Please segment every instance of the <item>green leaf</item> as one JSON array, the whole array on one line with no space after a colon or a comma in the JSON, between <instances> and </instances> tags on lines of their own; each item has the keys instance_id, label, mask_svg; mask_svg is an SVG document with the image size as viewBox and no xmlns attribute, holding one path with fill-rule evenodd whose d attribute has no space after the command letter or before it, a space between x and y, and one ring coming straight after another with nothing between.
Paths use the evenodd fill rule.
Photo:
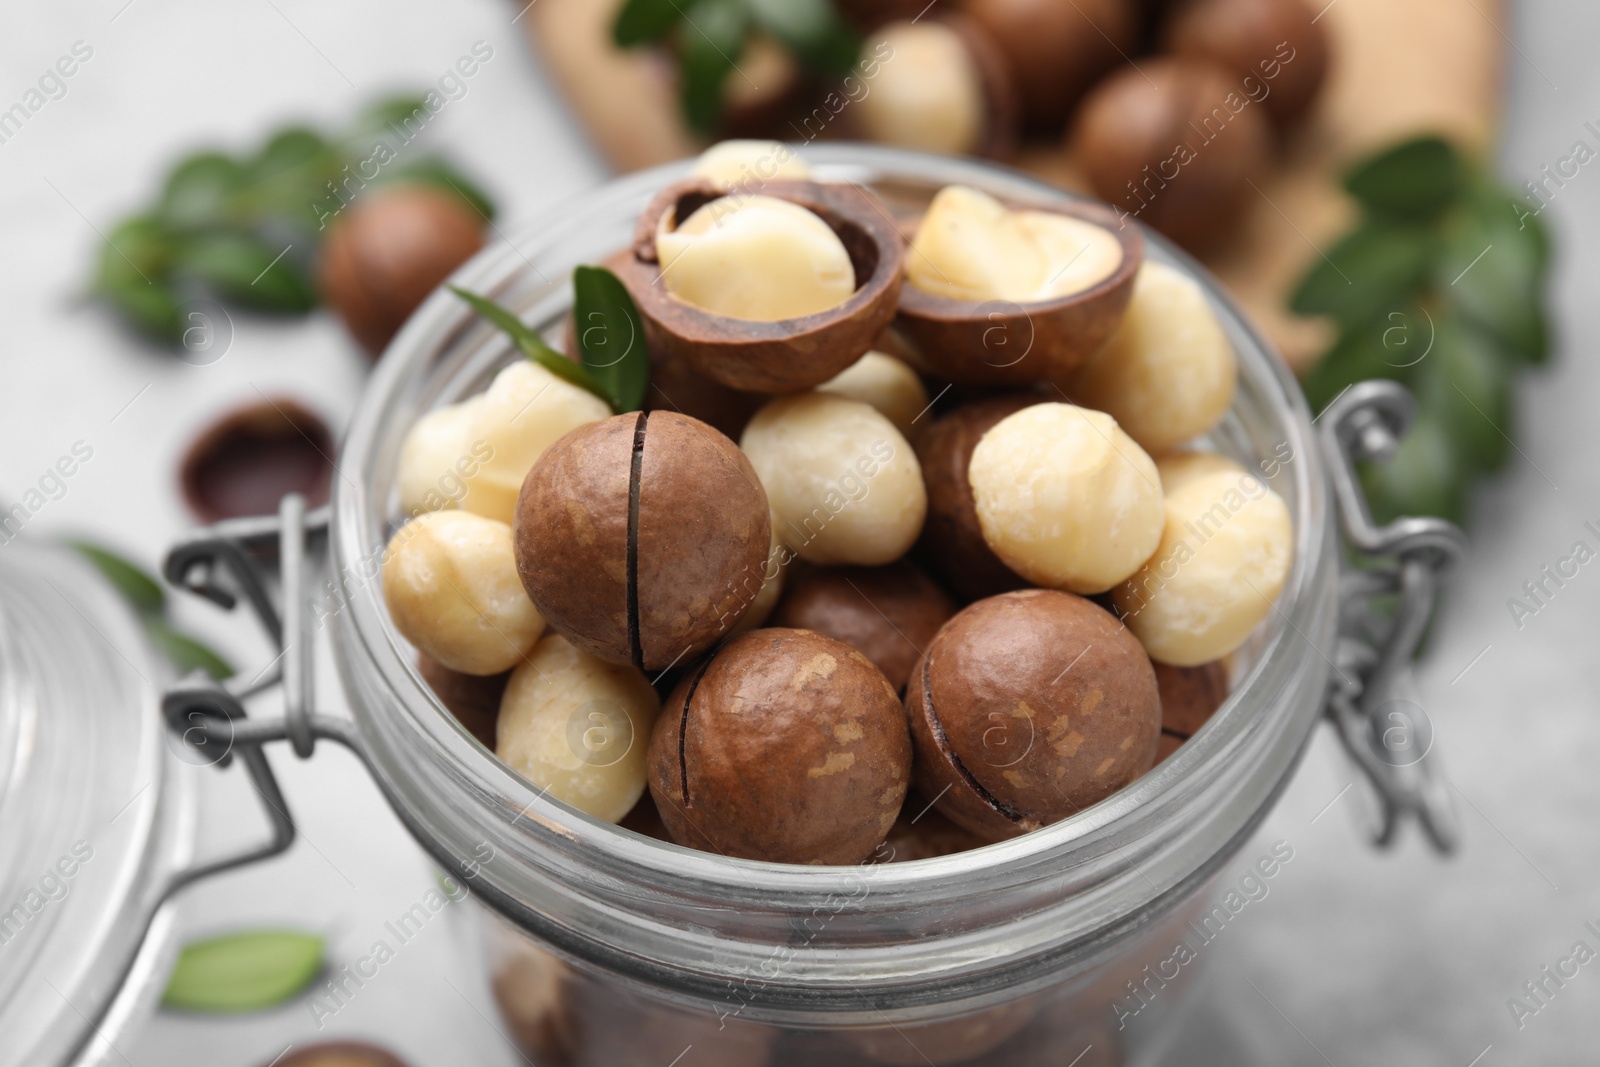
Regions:
<instances>
[{"instance_id":1,"label":"green leaf","mask_svg":"<svg viewBox=\"0 0 1600 1067\"><path fill-rule=\"evenodd\" d=\"M1468 485L1467 474L1454 451L1450 434L1441 422L1424 409L1388 463L1363 465L1362 478L1376 521L1382 524L1404 515L1434 515L1460 522L1464 516Z\"/></svg>"},{"instance_id":2,"label":"green leaf","mask_svg":"<svg viewBox=\"0 0 1600 1067\"><path fill-rule=\"evenodd\" d=\"M490 300L451 285L450 290L513 339L524 355L562 379L587 390L610 403L610 398L584 367L570 360L552 348L534 331L509 311Z\"/></svg>"},{"instance_id":3,"label":"green leaf","mask_svg":"<svg viewBox=\"0 0 1600 1067\"><path fill-rule=\"evenodd\" d=\"M397 148L411 135L406 131L424 128L432 114L426 106L424 97L411 94L401 94L379 100L365 108L344 135L345 143L364 157L371 151L374 139L380 139Z\"/></svg>"},{"instance_id":4,"label":"green leaf","mask_svg":"<svg viewBox=\"0 0 1600 1067\"><path fill-rule=\"evenodd\" d=\"M1372 213L1412 219L1432 219L1443 213L1464 191L1467 175L1465 163L1449 143L1437 136L1426 136L1405 142L1358 165L1345 179L1346 189Z\"/></svg>"},{"instance_id":5,"label":"green leaf","mask_svg":"<svg viewBox=\"0 0 1600 1067\"><path fill-rule=\"evenodd\" d=\"M256 1011L279 1004L307 988L324 966L324 941L320 936L285 930L258 930L193 942L183 948L163 996L163 1006L184 1011L211 1013L236 1013Z\"/></svg>"},{"instance_id":6,"label":"green leaf","mask_svg":"<svg viewBox=\"0 0 1600 1067\"><path fill-rule=\"evenodd\" d=\"M1412 294L1425 277L1436 248L1435 237L1426 228L1379 220L1368 220L1343 239L1320 260L1315 263L1289 301L1292 310L1303 315L1331 315L1342 328L1351 328L1371 320L1388 304Z\"/></svg>"},{"instance_id":7,"label":"green leaf","mask_svg":"<svg viewBox=\"0 0 1600 1067\"><path fill-rule=\"evenodd\" d=\"M323 162L334 150L323 137L310 127L292 126L278 131L266 143L249 165L250 174L258 181L305 168Z\"/></svg>"},{"instance_id":8,"label":"green leaf","mask_svg":"<svg viewBox=\"0 0 1600 1067\"><path fill-rule=\"evenodd\" d=\"M387 180L416 182L437 187L453 193L471 209L486 220L492 220L496 212L495 205L483 190L440 156L428 156L396 170Z\"/></svg>"},{"instance_id":9,"label":"green leaf","mask_svg":"<svg viewBox=\"0 0 1600 1067\"><path fill-rule=\"evenodd\" d=\"M627 289L614 273L604 268L580 266L573 273L574 297L574 325L581 362L607 396L614 411L620 413L639 410L649 389L650 359L641 318Z\"/></svg>"},{"instance_id":10,"label":"green leaf","mask_svg":"<svg viewBox=\"0 0 1600 1067\"><path fill-rule=\"evenodd\" d=\"M147 336L166 342L177 342L182 338L183 324L181 303L176 294L162 282L153 284L134 278L112 286L101 285L100 295L133 327Z\"/></svg>"},{"instance_id":11,"label":"green leaf","mask_svg":"<svg viewBox=\"0 0 1600 1067\"><path fill-rule=\"evenodd\" d=\"M721 117L723 104L723 85L729 73L733 71L742 52L749 15L740 0L699 0L687 11L680 34L680 50L681 102L686 120L692 128L703 133L713 133Z\"/></svg>"},{"instance_id":12,"label":"green leaf","mask_svg":"<svg viewBox=\"0 0 1600 1067\"><path fill-rule=\"evenodd\" d=\"M1512 411L1508 361L1489 340L1465 324L1447 318L1440 323L1437 340L1429 359L1418 369L1422 372L1417 391L1419 404L1439 421L1463 467L1471 471L1492 471L1503 465L1509 455Z\"/></svg>"},{"instance_id":13,"label":"green leaf","mask_svg":"<svg viewBox=\"0 0 1600 1067\"><path fill-rule=\"evenodd\" d=\"M810 69L825 73L841 73L849 68L860 55L860 36L839 17L831 0L747 0L749 10L755 23L787 48Z\"/></svg>"},{"instance_id":14,"label":"green leaf","mask_svg":"<svg viewBox=\"0 0 1600 1067\"><path fill-rule=\"evenodd\" d=\"M116 227L102 246L95 279L95 288L102 293L135 283L146 285L164 280L170 261L171 236L159 218L146 215L127 219Z\"/></svg>"},{"instance_id":15,"label":"green leaf","mask_svg":"<svg viewBox=\"0 0 1600 1067\"><path fill-rule=\"evenodd\" d=\"M629 48L657 41L664 37L681 18L680 9L670 0L627 0L619 12L612 26L612 40L618 47Z\"/></svg>"},{"instance_id":16,"label":"green leaf","mask_svg":"<svg viewBox=\"0 0 1600 1067\"><path fill-rule=\"evenodd\" d=\"M196 669L202 669L218 682L234 676L235 671L231 664L214 650L197 639L179 632L163 619L158 617L148 617L146 621L146 628L152 642L182 675Z\"/></svg>"},{"instance_id":17,"label":"green leaf","mask_svg":"<svg viewBox=\"0 0 1600 1067\"><path fill-rule=\"evenodd\" d=\"M161 219L174 229L187 230L230 224L234 217L233 200L238 191L248 184L250 176L247 170L231 157L217 152L208 152L189 157L171 172L165 184L158 208Z\"/></svg>"},{"instance_id":18,"label":"green leaf","mask_svg":"<svg viewBox=\"0 0 1600 1067\"><path fill-rule=\"evenodd\" d=\"M157 614L164 610L165 596L162 586L151 574L125 557L103 546L85 539L69 539L66 544L86 558L137 611L148 614Z\"/></svg>"},{"instance_id":19,"label":"green leaf","mask_svg":"<svg viewBox=\"0 0 1600 1067\"><path fill-rule=\"evenodd\" d=\"M1307 376L1303 384L1308 404L1318 413L1354 382L1376 378L1404 381L1408 376L1407 371L1419 352L1427 346L1431 332L1416 307L1393 306L1361 327L1347 331Z\"/></svg>"},{"instance_id":20,"label":"green leaf","mask_svg":"<svg viewBox=\"0 0 1600 1067\"><path fill-rule=\"evenodd\" d=\"M191 238L180 245L177 268L182 272L203 282L227 300L260 310L293 314L302 313L316 305L316 292L309 278L303 273L298 261L285 254L284 248L276 248L254 237L228 232L216 232Z\"/></svg>"},{"instance_id":21,"label":"green leaf","mask_svg":"<svg viewBox=\"0 0 1600 1067\"><path fill-rule=\"evenodd\" d=\"M1544 295L1548 263L1547 238L1540 222L1530 214L1520 218L1512 197L1503 190L1486 186L1473 197L1469 209L1450 227L1436 272L1436 286L1461 316L1489 333L1507 350L1526 362L1539 363L1547 358L1549 345Z\"/></svg>"}]
</instances>

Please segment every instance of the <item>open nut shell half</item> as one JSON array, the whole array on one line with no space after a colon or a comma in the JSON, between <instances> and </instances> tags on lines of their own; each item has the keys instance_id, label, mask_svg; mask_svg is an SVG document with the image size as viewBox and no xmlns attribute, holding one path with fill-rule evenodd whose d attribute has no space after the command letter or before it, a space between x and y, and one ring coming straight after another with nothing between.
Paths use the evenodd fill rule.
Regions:
<instances>
[{"instance_id":1,"label":"open nut shell half","mask_svg":"<svg viewBox=\"0 0 1600 1067\"><path fill-rule=\"evenodd\" d=\"M655 241L658 225L666 211L677 221L729 193L700 178L668 187L653 200L638 220L633 256L615 267L657 340L671 356L683 358L699 372L736 390L771 393L799 392L828 380L869 350L879 333L893 320L899 298L905 245L882 206L867 192L856 187L799 181L772 181L761 184L758 193L792 202L817 214L840 237L855 269L856 292L835 308L797 318L768 322L737 319L708 312L678 299L665 289Z\"/></svg>"},{"instance_id":2,"label":"open nut shell half","mask_svg":"<svg viewBox=\"0 0 1600 1067\"><path fill-rule=\"evenodd\" d=\"M1051 300L1021 303L1007 300L959 301L932 294L902 279L897 328L917 348L921 363L932 376L959 383L991 385L1018 385L1058 379L1076 369L1106 342L1122 321L1144 253L1144 240L1137 227L1119 219L1116 211L1104 205L1088 202L1049 206L1007 203L1010 209L1051 211L1099 225L1117 237L1123 258L1111 275L1087 289Z\"/></svg>"}]
</instances>

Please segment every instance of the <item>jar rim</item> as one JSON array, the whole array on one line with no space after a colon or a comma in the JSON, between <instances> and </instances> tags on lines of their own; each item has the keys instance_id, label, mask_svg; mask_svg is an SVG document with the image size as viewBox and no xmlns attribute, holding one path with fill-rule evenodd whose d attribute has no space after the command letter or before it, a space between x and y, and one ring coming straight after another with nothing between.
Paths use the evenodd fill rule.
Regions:
<instances>
[{"instance_id":1,"label":"jar rim","mask_svg":"<svg viewBox=\"0 0 1600 1067\"><path fill-rule=\"evenodd\" d=\"M837 896L855 872L871 886L859 912L881 918L898 910L960 905L974 913L968 928L944 940L947 964L967 974L987 969L979 948L959 940L999 924L1005 903L1026 895L1063 930L1060 893L1080 897L1086 910L1119 887L1117 911L1128 917L1210 872L1261 818L1291 769L1317 717L1330 663L1318 646L1332 633L1335 557L1323 467L1309 410L1292 376L1213 278L1192 258L1146 228L1148 252L1199 281L1233 341L1239 365L1239 399L1291 449L1286 498L1295 527L1295 561L1254 659L1212 721L1174 756L1103 802L1031 834L954 855L867 868L805 867L723 857L650 839L596 820L542 794L470 737L441 706L417 675L409 646L389 621L378 582L370 577L347 590L343 576L375 570L393 517L392 492L379 501L373 481L391 477L401 418L418 414L423 381L447 348L496 343L467 306L442 289L425 302L389 348L368 384L343 445L331 512L337 658L353 710L389 800L425 846L501 910L558 947L652 981L666 971L723 980L737 957L748 968L750 944L781 944L794 919ZM683 161L615 180L509 234L461 268L451 282L477 292L498 294L561 257L546 250L581 241L583 220L645 199L689 169ZM1060 203L1077 197L999 166L866 145L806 145L799 150L821 180L931 189L958 181L1013 199ZM1202 803L1221 807L1203 820L1211 836L1166 858L1153 846L1172 839ZM870 955L851 920L806 945L807 953ZM719 900L740 913L741 932L719 937L693 899ZM907 959L906 945L874 945L883 955L866 980L890 982ZM565 286L546 279L533 311L560 314ZM820 954L816 973L788 975L814 995L826 981ZM698 958L670 934L692 928L704 943ZM495 860L473 866L473 833L495 850Z\"/></svg>"}]
</instances>

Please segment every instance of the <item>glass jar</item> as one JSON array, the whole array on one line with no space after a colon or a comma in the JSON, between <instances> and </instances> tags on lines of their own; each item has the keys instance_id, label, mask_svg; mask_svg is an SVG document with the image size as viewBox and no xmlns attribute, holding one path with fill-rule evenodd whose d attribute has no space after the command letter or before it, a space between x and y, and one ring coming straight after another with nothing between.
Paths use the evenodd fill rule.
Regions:
<instances>
[{"instance_id":1,"label":"glass jar","mask_svg":"<svg viewBox=\"0 0 1600 1067\"><path fill-rule=\"evenodd\" d=\"M537 1064L938 1064L1131 1063L1148 1061L1196 969L1178 950L1209 905L1204 889L1256 827L1286 783L1323 708L1335 638L1337 557L1326 470L1299 387L1200 266L1156 237L1147 252L1200 278L1238 353L1238 399L1212 443L1261 475L1288 502L1296 532L1294 567L1276 609L1235 661L1232 697L1199 734L1148 775L1092 809L1024 837L940 858L846 868L782 866L687 850L601 823L547 797L494 758L435 699L416 671L414 652L390 622L376 577L382 552L399 519L396 463L404 433L424 411L483 389L497 369L518 357L507 340L448 293L435 294L412 318L376 370L342 448L330 519L329 615L340 672L371 770L417 838L449 870L459 872L495 917L496 990L511 1030ZM570 270L627 246L637 214L656 190L687 171L679 164L619 180L485 251L453 280L497 300L555 338L570 304ZM852 145L813 146L803 152L821 180L863 183L892 207L914 209L945 184L963 183L1015 201L1060 202L1067 194L997 167Z\"/></svg>"},{"instance_id":2,"label":"glass jar","mask_svg":"<svg viewBox=\"0 0 1600 1067\"><path fill-rule=\"evenodd\" d=\"M19 537L0 544L0 1067L68 1064L90 1067L122 1060L115 1043L154 1006L173 951L174 912L160 905L188 868L194 845L198 805L193 754L165 731L158 698L170 672L152 650L131 611L91 567L73 551Z\"/></svg>"}]
</instances>

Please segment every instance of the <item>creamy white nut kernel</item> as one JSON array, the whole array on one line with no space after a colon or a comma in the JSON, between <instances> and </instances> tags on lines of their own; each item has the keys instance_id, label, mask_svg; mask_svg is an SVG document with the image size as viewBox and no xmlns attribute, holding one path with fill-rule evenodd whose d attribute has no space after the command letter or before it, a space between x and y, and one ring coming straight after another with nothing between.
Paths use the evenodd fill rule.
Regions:
<instances>
[{"instance_id":1,"label":"creamy white nut kernel","mask_svg":"<svg viewBox=\"0 0 1600 1067\"><path fill-rule=\"evenodd\" d=\"M691 174L706 178L722 188L755 192L763 182L777 180L805 180L811 177L811 170L788 145L777 141L735 139L718 142L699 156Z\"/></svg>"},{"instance_id":2,"label":"creamy white nut kernel","mask_svg":"<svg viewBox=\"0 0 1600 1067\"><path fill-rule=\"evenodd\" d=\"M481 395L430 411L416 421L406 435L400 454L397 478L401 507L410 515L457 506L466 494L466 478L474 474L489 453L487 442L473 440L475 421L483 400Z\"/></svg>"},{"instance_id":3,"label":"creamy white nut kernel","mask_svg":"<svg viewBox=\"0 0 1600 1067\"><path fill-rule=\"evenodd\" d=\"M1245 468L1232 460L1217 453L1196 451L1172 453L1155 459L1164 495L1170 496L1183 485L1200 477L1220 472L1231 472L1237 477L1249 477Z\"/></svg>"},{"instance_id":4,"label":"creamy white nut kernel","mask_svg":"<svg viewBox=\"0 0 1600 1067\"><path fill-rule=\"evenodd\" d=\"M855 290L855 271L842 241L819 215L797 204L773 197L729 195L706 204L675 225L670 213L664 215L655 240L664 284L670 294L693 306L726 317L752 321L774 321L795 318L831 309L847 301Z\"/></svg>"},{"instance_id":5,"label":"creamy white nut kernel","mask_svg":"<svg viewBox=\"0 0 1600 1067\"><path fill-rule=\"evenodd\" d=\"M889 55L871 84L871 92L853 103L867 139L880 143L948 155L968 154L977 147L985 124L985 96L980 72L964 40L952 29L936 22L898 21L885 26L863 48L862 57Z\"/></svg>"},{"instance_id":6,"label":"creamy white nut kernel","mask_svg":"<svg viewBox=\"0 0 1600 1067\"><path fill-rule=\"evenodd\" d=\"M1166 496L1164 528L1158 550L1139 572L1114 592L1116 605L1153 660L1175 666L1197 666L1235 651L1272 609L1288 575L1293 553L1293 530L1286 505L1264 483L1245 471L1219 470L1183 481Z\"/></svg>"},{"instance_id":7,"label":"creamy white nut kernel","mask_svg":"<svg viewBox=\"0 0 1600 1067\"><path fill-rule=\"evenodd\" d=\"M1131 302L1117 333L1064 386L1075 401L1111 414L1132 438L1152 454L1159 454L1212 429L1227 412L1233 400L1237 375L1234 351L1198 282L1174 267L1146 261L1137 276Z\"/></svg>"},{"instance_id":8,"label":"creamy white nut kernel","mask_svg":"<svg viewBox=\"0 0 1600 1067\"><path fill-rule=\"evenodd\" d=\"M598 819L619 822L639 800L645 788L648 743L659 707L659 698L645 677L632 666L610 664L580 651L560 636L552 633L538 642L525 662L513 671L502 699L497 726L496 754L517 772L550 795Z\"/></svg>"},{"instance_id":9,"label":"creamy white nut kernel","mask_svg":"<svg viewBox=\"0 0 1600 1067\"><path fill-rule=\"evenodd\" d=\"M476 410L468 436L474 444L481 442L488 454L474 474L466 478L467 492L460 506L469 511L510 524L514 516L516 499L528 472L548 446L574 428L612 415L609 406L595 395L560 378L530 360L520 360L504 368L492 382Z\"/></svg>"},{"instance_id":10,"label":"creamy white nut kernel","mask_svg":"<svg viewBox=\"0 0 1600 1067\"><path fill-rule=\"evenodd\" d=\"M1154 462L1106 414L1060 403L1042 403L1005 418L981 438L972 455L967 474L985 541L1003 562L1034 584L1084 594L1104 592L1130 576L1148 559L1160 540L1163 520L1161 489Z\"/></svg>"},{"instance_id":11,"label":"creamy white nut kernel","mask_svg":"<svg viewBox=\"0 0 1600 1067\"><path fill-rule=\"evenodd\" d=\"M816 388L817 392L838 396L868 404L889 419L903 435L910 437L913 422L929 403L926 390L919 375L903 361L877 351L869 351L853 364Z\"/></svg>"},{"instance_id":12,"label":"creamy white nut kernel","mask_svg":"<svg viewBox=\"0 0 1600 1067\"><path fill-rule=\"evenodd\" d=\"M926 493L918 460L904 437L886 417L865 403L814 392L775 399L758 411L745 429L740 443L761 480L777 523L777 533L802 559L816 563L884 564L900 558L911 546L920 532L926 509Z\"/></svg>"},{"instance_id":13,"label":"creamy white nut kernel","mask_svg":"<svg viewBox=\"0 0 1600 1067\"><path fill-rule=\"evenodd\" d=\"M1093 223L1048 211L1013 211L988 194L959 185L942 188L930 204L905 260L908 279L919 289L947 299L969 301L1000 300L1025 303L1055 299L1087 290L1114 274L1124 258L1121 245L1110 231Z\"/></svg>"},{"instance_id":14,"label":"creamy white nut kernel","mask_svg":"<svg viewBox=\"0 0 1600 1067\"><path fill-rule=\"evenodd\" d=\"M523 588L514 563L510 526L469 512L451 510L423 513L397 531L386 549L382 571L385 600L396 627L417 648L450 669L474 675L497 674L518 663L543 633L545 624Z\"/></svg>"}]
</instances>

